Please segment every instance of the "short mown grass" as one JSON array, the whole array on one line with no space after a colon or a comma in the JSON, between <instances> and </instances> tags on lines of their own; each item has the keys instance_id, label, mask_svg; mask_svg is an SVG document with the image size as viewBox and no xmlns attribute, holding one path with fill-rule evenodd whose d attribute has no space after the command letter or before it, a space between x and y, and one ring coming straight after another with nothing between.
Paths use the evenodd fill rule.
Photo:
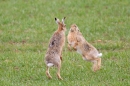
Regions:
<instances>
[{"instance_id":1,"label":"short mown grass","mask_svg":"<svg viewBox=\"0 0 130 86\"><path fill-rule=\"evenodd\" d=\"M129 68L130 62L130 0L77 0L73 1L69 0L54 0L50 1L46 0L1 0L0 3L0 86L60 86L58 85L65 86L130 86L130 66ZM80 55L75 52L69 51L67 48L67 41L64 48L63 55L63 59L61 71L61 75L64 80L62 81L58 80L56 76L56 68L51 68L50 72L53 78L50 80L46 77L45 72L46 69L44 61L44 55L45 55L49 40L53 33L57 29L57 25L54 20L55 17L61 19L65 16L67 21L65 21L67 28L66 35L67 35L71 24L76 23L83 34L87 41L95 46L99 51L103 53L102 60L102 69L96 72L92 72L91 68L92 64L83 60Z\"/></svg>"}]
</instances>

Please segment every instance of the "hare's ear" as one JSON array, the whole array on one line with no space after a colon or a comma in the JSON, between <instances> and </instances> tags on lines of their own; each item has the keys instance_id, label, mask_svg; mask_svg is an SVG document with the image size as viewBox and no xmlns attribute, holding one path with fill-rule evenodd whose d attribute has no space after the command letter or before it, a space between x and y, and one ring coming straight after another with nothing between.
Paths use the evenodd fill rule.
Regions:
<instances>
[{"instance_id":1,"label":"hare's ear","mask_svg":"<svg viewBox=\"0 0 130 86\"><path fill-rule=\"evenodd\" d=\"M59 22L59 19L55 18L56 23L59 24L60 20Z\"/></svg>"},{"instance_id":2,"label":"hare's ear","mask_svg":"<svg viewBox=\"0 0 130 86\"><path fill-rule=\"evenodd\" d=\"M63 25L64 24L64 20L67 18L65 16L62 20Z\"/></svg>"}]
</instances>

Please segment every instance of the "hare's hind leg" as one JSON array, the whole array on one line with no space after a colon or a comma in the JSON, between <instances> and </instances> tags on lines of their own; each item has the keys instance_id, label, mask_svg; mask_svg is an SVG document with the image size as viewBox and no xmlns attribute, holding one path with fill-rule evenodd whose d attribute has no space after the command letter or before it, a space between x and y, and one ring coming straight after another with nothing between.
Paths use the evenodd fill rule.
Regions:
<instances>
[{"instance_id":1,"label":"hare's hind leg","mask_svg":"<svg viewBox=\"0 0 130 86\"><path fill-rule=\"evenodd\" d=\"M61 60L60 62L57 66L57 75L58 79L63 80L61 76L60 77L60 72L61 64Z\"/></svg>"},{"instance_id":2,"label":"hare's hind leg","mask_svg":"<svg viewBox=\"0 0 130 86\"><path fill-rule=\"evenodd\" d=\"M100 69L101 63L101 58L97 58L86 55L87 56L83 55L83 59L86 60L91 61L93 64L92 68L94 72L95 72Z\"/></svg>"},{"instance_id":3,"label":"hare's hind leg","mask_svg":"<svg viewBox=\"0 0 130 86\"><path fill-rule=\"evenodd\" d=\"M52 63L48 63L47 65L46 74L49 79L53 78L52 77L49 72L50 67L54 65Z\"/></svg>"},{"instance_id":4,"label":"hare's hind leg","mask_svg":"<svg viewBox=\"0 0 130 86\"><path fill-rule=\"evenodd\" d=\"M97 69L97 60L95 60L91 62L93 62L93 64L92 68L95 73Z\"/></svg>"},{"instance_id":5,"label":"hare's hind leg","mask_svg":"<svg viewBox=\"0 0 130 86\"><path fill-rule=\"evenodd\" d=\"M97 67L98 65L97 69L98 71L101 67L101 58L98 58L97 63Z\"/></svg>"},{"instance_id":6,"label":"hare's hind leg","mask_svg":"<svg viewBox=\"0 0 130 86\"><path fill-rule=\"evenodd\" d=\"M49 72L49 68L51 68L47 66L46 74L49 79L53 78L52 77Z\"/></svg>"},{"instance_id":7,"label":"hare's hind leg","mask_svg":"<svg viewBox=\"0 0 130 86\"><path fill-rule=\"evenodd\" d=\"M95 58L93 62L93 71L95 72L101 68L101 58Z\"/></svg>"}]
</instances>

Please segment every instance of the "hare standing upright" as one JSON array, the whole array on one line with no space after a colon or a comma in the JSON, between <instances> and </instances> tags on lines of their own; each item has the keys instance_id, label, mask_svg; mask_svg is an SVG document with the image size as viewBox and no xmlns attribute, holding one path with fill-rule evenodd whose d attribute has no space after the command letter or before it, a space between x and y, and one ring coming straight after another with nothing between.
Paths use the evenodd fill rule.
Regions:
<instances>
[{"instance_id":1,"label":"hare standing upright","mask_svg":"<svg viewBox=\"0 0 130 86\"><path fill-rule=\"evenodd\" d=\"M71 45L71 47L75 48L79 54L81 54L83 59L88 61L93 62L93 71L96 71L100 69L101 65L101 58L100 58L102 55L102 53L99 53L97 49L85 40L85 39L82 34L79 30L76 24L72 24L74 25L71 25L70 31L68 35L68 41L69 45ZM73 36L74 39L71 39L69 36ZM73 43L73 47L72 45Z\"/></svg>"},{"instance_id":2,"label":"hare standing upright","mask_svg":"<svg viewBox=\"0 0 130 86\"><path fill-rule=\"evenodd\" d=\"M63 18L61 23L60 20L56 18L55 19L56 23L58 24L58 28L54 33L50 40L49 44L48 49L45 56L45 63L47 67L46 74L48 77L48 78L52 78L49 72L49 68L53 66L57 67L58 71L57 69L57 74L58 78L62 80L61 76L60 75L60 71L61 65L62 55L61 57L63 47L65 43L65 35L66 25L64 24L65 16L64 19Z\"/></svg>"}]
</instances>

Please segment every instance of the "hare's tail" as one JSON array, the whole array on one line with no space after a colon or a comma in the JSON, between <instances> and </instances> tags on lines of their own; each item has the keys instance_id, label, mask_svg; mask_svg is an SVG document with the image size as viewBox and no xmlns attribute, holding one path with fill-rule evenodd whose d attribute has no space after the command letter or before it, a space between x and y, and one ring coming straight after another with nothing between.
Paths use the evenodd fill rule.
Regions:
<instances>
[{"instance_id":1,"label":"hare's tail","mask_svg":"<svg viewBox=\"0 0 130 86\"><path fill-rule=\"evenodd\" d=\"M49 67L51 67L55 64L51 63L47 63L48 68Z\"/></svg>"},{"instance_id":2,"label":"hare's tail","mask_svg":"<svg viewBox=\"0 0 130 86\"><path fill-rule=\"evenodd\" d=\"M102 55L102 53L100 53L99 52L98 57L101 57Z\"/></svg>"}]
</instances>

